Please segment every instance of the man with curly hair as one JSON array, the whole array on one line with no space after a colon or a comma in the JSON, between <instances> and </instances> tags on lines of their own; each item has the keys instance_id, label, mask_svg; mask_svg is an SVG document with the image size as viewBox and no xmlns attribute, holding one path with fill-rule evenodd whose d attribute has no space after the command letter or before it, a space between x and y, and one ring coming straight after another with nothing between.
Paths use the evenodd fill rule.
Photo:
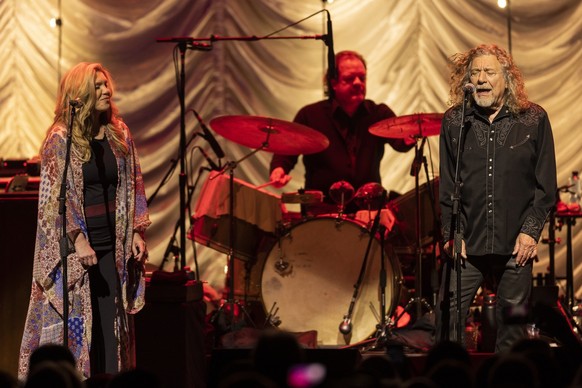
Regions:
<instances>
[{"instance_id":1,"label":"man with curly hair","mask_svg":"<svg viewBox=\"0 0 582 388\"><path fill-rule=\"evenodd\" d=\"M476 293L485 280L490 280L497 297L496 321L497 331L495 352L504 351L525 335L523 320L510 320L507 312L527 305L531 293L532 263L537 254L537 244L550 211L556 201L557 186L554 144L551 126L545 110L527 99L522 75L509 54L497 45L480 45L451 58L450 106L443 118L440 140L440 199L444 247L450 259L444 264L437 318L437 340L464 338L465 319ZM461 326L457 325L457 264L460 265ZM457 233L457 255L451 255ZM458 258L456 263L450 257Z\"/></svg>"}]
</instances>

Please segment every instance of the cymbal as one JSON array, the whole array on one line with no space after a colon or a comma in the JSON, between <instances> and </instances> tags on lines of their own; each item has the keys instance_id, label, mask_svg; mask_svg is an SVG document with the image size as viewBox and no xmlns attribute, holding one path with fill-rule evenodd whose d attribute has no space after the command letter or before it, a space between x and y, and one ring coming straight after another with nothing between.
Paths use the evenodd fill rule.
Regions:
<instances>
[{"instance_id":1,"label":"cymbal","mask_svg":"<svg viewBox=\"0 0 582 388\"><path fill-rule=\"evenodd\" d=\"M299 124L268 117L254 116L231 115L214 118L209 122L212 129L227 139L244 146L255 149L261 148L266 143L266 147L262 150L278 154L289 155L310 154L325 150L329 145L329 141L325 135L309 127Z\"/></svg>"},{"instance_id":2,"label":"cymbal","mask_svg":"<svg viewBox=\"0 0 582 388\"><path fill-rule=\"evenodd\" d=\"M444 114L438 113L420 113L396 117L383 120L374 124L369 128L369 132L377 136L388 138L400 138L402 139L412 137L427 137L439 134L442 120Z\"/></svg>"}]
</instances>

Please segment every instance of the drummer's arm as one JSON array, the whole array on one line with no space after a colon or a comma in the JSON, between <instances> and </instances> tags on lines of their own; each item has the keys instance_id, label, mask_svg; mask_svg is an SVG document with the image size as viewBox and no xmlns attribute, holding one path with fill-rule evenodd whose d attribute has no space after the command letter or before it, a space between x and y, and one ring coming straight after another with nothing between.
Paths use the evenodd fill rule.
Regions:
<instances>
[{"instance_id":1,"label":"drummer's arm","mask_svg":"<svg viewBox=\"0 0 582 388\"><path fill-rule=\"evenodd\" d=\"M274 187L279 188L284 186L291 180L291 176L287 174L293 169L299 157L295 155L282 155L274 154L271 161L270 166L270 179L269 179Z\"/></svg>"},{"instance_id":2,"label":"drummer's arm","mask_svg":"<svg viewBox=\"0 0 582 388\"><path fill-rule=\"evenodd\" d=\"M285 173L284 169L281 167L277 167L272 171L271 172L270 177L270 181L273 186L277 188L280 188L284 186L291 180L291 176Z\"/></svg>"},{"instance_id":3,"label":"drummer's arm","mask_svg":"<svg viewBox=\"0 0 582 388\"><path fill-rule=\"evenodd\" d=\"M412 137L408 137L410 138L402 138L404 139L396 138L387 138L386 141L393 149L399 152L406 152L410 150L414 146L416 142L416 138Z\"/></svg>"}]
</instances>

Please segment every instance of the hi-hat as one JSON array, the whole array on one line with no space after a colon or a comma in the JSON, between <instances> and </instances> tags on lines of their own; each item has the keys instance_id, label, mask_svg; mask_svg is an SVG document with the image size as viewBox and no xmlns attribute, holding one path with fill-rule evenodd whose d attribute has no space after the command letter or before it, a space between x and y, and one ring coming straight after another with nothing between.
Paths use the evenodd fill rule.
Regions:
<instances>
[{"instance_id":1,"label":"hi-hat","mask_svg":"<svg viewBox=\"0 0 582 388\"><path fill-rule=\"evenodd\" d=\"M377 136L387 138L403 138L415 137L417 138L438 135L440 131L443 114L439 113L419 113L410 115L395 117L383 120L374 124L369 128L369 132Z\"/></svg>"},{"instance_id":2,"label":"hi-hat","mask_svg":"<svg viewBox=\"0 0 582 388\"><path fill-rule=\"evenodd\" d=\"M325 150L329 145L329 141L325 135L313 129L303 125L273 118L257 116L241 116L234 115L214 118L209 122L212 129L227 139L244 146L255 149L261 148L266 151L278 154L288 155L311 154Z\"/></svg>"}]
</instances>

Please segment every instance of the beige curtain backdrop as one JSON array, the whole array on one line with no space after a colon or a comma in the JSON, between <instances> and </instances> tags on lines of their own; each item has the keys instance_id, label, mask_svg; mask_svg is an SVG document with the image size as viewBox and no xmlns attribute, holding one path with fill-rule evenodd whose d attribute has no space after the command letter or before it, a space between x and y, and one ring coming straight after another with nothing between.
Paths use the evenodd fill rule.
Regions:
<instances>
[{"instance_id":1,"label":"beige curtain backdrop","mask_svg":"<svg viewBox=\"0 0 582 388\"><path fill-rule=\"evenodd\" d=\"M156 38L182 36L205 38L212 36L264 36L327 7L333 20L335 50L356 49L368 59L368 97L388 104L398 115L446 111L448 87L447 57L481 43L495 43L508 48L507 12L497 7L496 0L337 0L331 4L310 0L0 0L0 157L6 159L30 158L37 153L45 132L51 122L59 76L79 61L100 61L113 73L117 86L116 101L135 138L140 154L148 195L152 195L178 155L180 115L173 58L174 44L156 42ZM260 115L291 121L299 107L323 98L322 83L327 49L321 40L278 39L253 42L216 41L209 52L186 51L186 109L195 109L207 123L221 115ZM566 184L571 171L582 169L581 135L582 107L579 96L582 67L582 2L578 0L511 0L512 54L525 75L529 97L548 111L554 130L558 169L558 185ZM148 234L152 270L160 266L179 217L178 167L150 205L153 225ZM414 178L408 174L414 153L400 154L388 148L381 167L384 187L404 194L414 188ZM197 261L201 278L217 288L223 287L226 255L197 245ZM236 178L257 185L267 182L270 153L260 152L242 162L235 171ZM206 164L196 146L215 157L207 143L198 136L187 151L188 184L194 184L200 167ZM282 36L325 34L325 13L321 13L278 34ZM582 219L573 229L575 292L582 297ZM566 227L556 233L562 241L556 248L556 276L564 277L566 269ZM237 161L252 150L216 136L226 153L225 161ZM438 175L438 136L432 136L425 149L430 171ZM548 272L548 245L541 244L533 273ZM303 169L297 167L285 192L295 191L302 186ZM187 112L185 125L188 137L200 129L194 116ZM187 264L194 268L193 243L187 239ZM192 211L208 173L203 173L192 200ZM50 28L49 19L61 16L62 27ZM164 269L172 270L174 262L166 259ZM560 280L561 292L565 291L565 282ZM267 189L279 195L282 190Z\"/></svg>"}]
</instances>

